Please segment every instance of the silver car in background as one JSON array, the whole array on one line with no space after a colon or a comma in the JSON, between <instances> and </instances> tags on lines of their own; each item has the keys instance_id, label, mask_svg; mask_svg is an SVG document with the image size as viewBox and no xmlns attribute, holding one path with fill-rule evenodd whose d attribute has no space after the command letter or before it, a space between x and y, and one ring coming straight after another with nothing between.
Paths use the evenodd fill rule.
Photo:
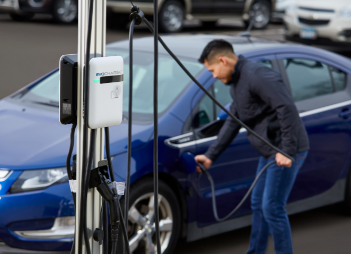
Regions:
<instances>
[{"instance_id":1,"label":"silver car in background","mask_svg":"<svg viewBox=\"0 0 351 254\"><path fill-rule=\"evenodd\" d=\"M287 9L284 18L284 23L286 32L285 35L286 39L288 40L310 44L333 45L351 45L351 0L318 0L320 1L312 0L297 0L295 5L290 5Z\"/></svg>"},{"instance_id":2,"label":"silver car in background","mask_svg":"<svg viewBox=\"0 0 351 254\"><path fill-rule=\"evenodd\" d=\"M159 17L160 23L159 25L160 31L170 33L180 32L183 28L184 20L199 20L205 25L210 26L214 26L219 19L231 19L242 20L247 27L251 17L255 14L253 29L264 29L270 22L272 10L274 10L276 0L159 0ZM131 5L130 0L107 0L107 25L111 27L121 28L125 28L129 21L129 17ZM137 0L132 2L139 7L150 20L153 14L153 0Z\"/></svg>"},{"instance_id":3,"label":"silver car in background","mask_svg":"<svg viewBox=\"0 0 351 254\"><path fill-rule=\"evenodd\" d=\"M38 13L48 14L52 15L54 21L60 23L72 23L77 19L78 15L78 0L0 0L0 11L9 13L11 18L15 21L23 22L31 19Z\"/></svg>"}]
</instances>

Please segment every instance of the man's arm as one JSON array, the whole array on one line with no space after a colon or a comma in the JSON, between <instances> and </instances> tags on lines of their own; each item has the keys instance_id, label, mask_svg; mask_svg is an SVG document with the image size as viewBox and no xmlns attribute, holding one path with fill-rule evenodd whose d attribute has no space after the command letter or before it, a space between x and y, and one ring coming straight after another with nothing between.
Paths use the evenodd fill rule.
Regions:
<instances>
[{"instance_id":1,"label":"man's arm","mask_svg":"<svg viewBox=\"0 0 351 254\"><path fill-rule=\"evenodd\" d=\"M218 135L216 141L212 144L204 155L197 155L195 158L196 161L201 163L207 168L211 167L212 162L216 160L219 156L229 145L238 133L240 129L241 126L234 121L229 115L227 119L226 119L224 124L220 130ZM235 111L236 112L234 103L231 104L230 111L231 113L236 114Z\"/></svg>"},{"instance_id":2,"label":"man's arm","mask_svg":"<svg viewBox=\"0 0 351 254\"><path fill-rule=\"evenodd\" d=\"M295 155L297 151L298 127L299 120L299 115L290 93L282 80L280 74L267 68L257 68L249 85L254 93L273 109L276 111L278 120L280 124L282 145L282 150L291 156Z\"/></svg>"}]
</instances>

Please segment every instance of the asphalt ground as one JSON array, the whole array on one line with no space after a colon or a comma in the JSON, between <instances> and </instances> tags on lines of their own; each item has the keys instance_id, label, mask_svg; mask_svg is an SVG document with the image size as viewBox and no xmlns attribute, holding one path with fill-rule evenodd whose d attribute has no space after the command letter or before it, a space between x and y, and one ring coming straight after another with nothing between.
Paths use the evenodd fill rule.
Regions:
<instances>
[{"instance_id":1,"label":"asphalt ground","mask_svg":"<svg viewBox=\"0 0 351 254\"><path fill-rule=\"evenodd\" d=\"M49 16L38 15L30 22L20 23L12 21L7 14L0 14L0 100L52 70L57 68L60 56L66 54L73 54L77 52L77 39L78 29L77 24L67 25L54 24ZM351 254L351 217L344 214L339 205L333 205L290 216L294 248L296 254ZM199 253L206 254L237 254L246 253L249 243L250 227L241 229L189 243L180 242L174 253L181 254ZM211 29L201 26L199 22L188 22L183 32L188 34L209 33L235 35L244 30L241 23L225 20L215 27ZM264 31L252 31L252 36L284 42L283 29L280 24L272 24ZM128 38L128 30L122 31L108 29L106 38L107 43ZM18 249L8 250L4 245L0 243L0 253L29 253ZM145 27L137 27L135 33L135 37L146 36L150 34ZM347 48L327 48L349 57L351 55ZM266 254L274 254L273 242L270 238Z\"/></svg>"}]
</instances>

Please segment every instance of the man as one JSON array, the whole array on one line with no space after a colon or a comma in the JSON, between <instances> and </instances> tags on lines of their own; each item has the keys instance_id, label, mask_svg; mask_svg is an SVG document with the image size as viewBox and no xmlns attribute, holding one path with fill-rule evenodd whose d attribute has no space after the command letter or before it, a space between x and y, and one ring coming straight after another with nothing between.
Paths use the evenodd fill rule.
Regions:
<instances>
[{"instance_id":1,"label":"man","mask_svg":"<svg viewBox=\"0 0 351 254\"><path fill-rule=\"evenodd\" d=\"M287 157L273 149L249 133L247 137L253 146L261 155L257 170L257 174L268 163L275 159L276 163L270 166L261 177L254 189L251 198L251 207L253 212L251 233L248 254L265 253L270 232L273 237L276 254L293 254L290 225L288 217L284 208L298 172L306 157L309 146L308 136L296 108L291 95L281 78L280 74L262 64L249 61L244 57L235 55L231 44L223 40L213 40L205 47L199 61L205 65L207 69L213 73L213 77L230 86L230 92L233 99L230 111L253 130L272 144L294 158L294 162ZM204 155L196 155L195 160L201 163L208 169L212 164L228 146L238 133L241 127L229 116L220 131L217 139Z\"/></svg>"}]
</instances>

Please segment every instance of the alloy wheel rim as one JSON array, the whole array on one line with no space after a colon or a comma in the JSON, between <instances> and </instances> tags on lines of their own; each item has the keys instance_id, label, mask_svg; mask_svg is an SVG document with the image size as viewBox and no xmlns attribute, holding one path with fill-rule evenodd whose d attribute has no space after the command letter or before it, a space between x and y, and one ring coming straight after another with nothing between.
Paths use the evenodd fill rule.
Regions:
<instances>
[{"instance_id":1,"label":"alloy wheel rim","mask_svg":"<svg viewBox=\"0 0 351 254\"><path fill-rule=\"evenodd\" d=\"M76 2L73 0L60 0L58 4L57 13L60 17L61 20L68 23L73 21L76 18L77 8Z\"/></svg>"},{"instance_id":2,"label":"alloy wheel rim","mask_svg":"<svg viewBox=\"0 0 351 254\"><path fill-rule=\"evenodd\" d=\"M182 25L184 17L184 15L183 11L179 6L171 4L172 5L168 5L163 13L162 20L164 24L168 29L170 31L175 32L173 31L178 31Z\"/></svg>"},{"instance_id":3,"label":"alloy wheel rim","mask_svg":"<svg viewBox=\"0 0 351 254\"><path fill-rule=\"evenodd\" d=\"M129 209L128 216L128 234L130 250L131 253L135 253L156 254L156 239L154 219L154 193L147 193L138 198ZM164 253L168 245L172 235L173 221L173 216L170 204L169 203L166 198L159 194L159 198L160 232L161 252Z\"/></svg>"},{"instance_id":4,"label":"alloy wheel rim","mask_svg":"<svg viewBox=\"0 0 351 254\"><path fill-rule=\"evenodd\" d=\"M270 16L269 9L266 5L265 5L259 2L253 5L252 8L250 12L250 17L252 17L254 18L254 22L253 26L256 28L261 28L268 24L269 20L269 14Z\"/></svg>"}]
</instances>

